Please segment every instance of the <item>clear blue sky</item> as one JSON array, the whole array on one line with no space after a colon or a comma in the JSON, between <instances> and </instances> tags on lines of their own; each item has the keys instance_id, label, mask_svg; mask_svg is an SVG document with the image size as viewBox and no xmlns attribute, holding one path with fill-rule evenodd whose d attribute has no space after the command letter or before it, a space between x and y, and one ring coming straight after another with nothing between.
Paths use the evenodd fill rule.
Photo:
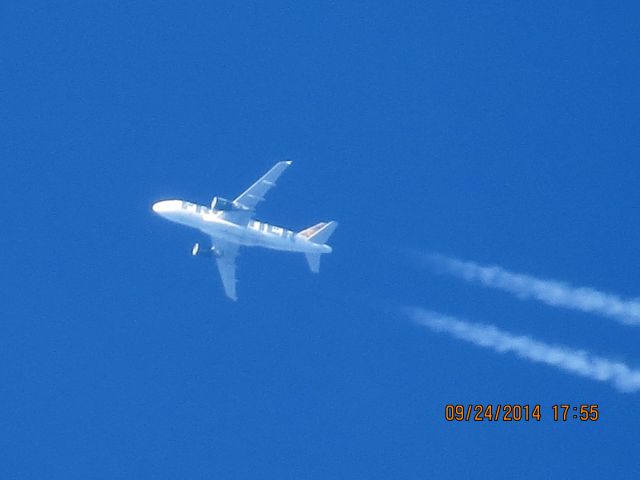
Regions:
<instances>
[{"instance_id":1,"label":"clear blue sky","mask_svg":"<svg viewBox=\"0 0 640 480\"><path fill-rule=\"evenodd\" d=\"M0 193L2 199L0 349L0 477L9 479L252 478L638 478L638 394L621 394L609 386L508 356L502 356L422 329L397 312L395 306L416 305L640 365L640 330L593 316L555 309L438 275L414 265L406 249L434 251L634 297L640 294L638 217L640 168L639 12L635 2L383 2L74 2L5 2L0 9L1 72ZM239 302L226 300L213 264L190 257L190 246L201 236L153 215L152 202L175 197L206 203L216 194L233 198L279 159L295 160L259 211L259 218L297 230L331 218L341 222L319 276L311 275L302 256L246 249L239 258ZM445 403L540 403L548 416L539 423L450 424L443 421ZM549 405L559 402L600 403L601 419L597 424L553 423Z\"/></svg>"}]
</instances>

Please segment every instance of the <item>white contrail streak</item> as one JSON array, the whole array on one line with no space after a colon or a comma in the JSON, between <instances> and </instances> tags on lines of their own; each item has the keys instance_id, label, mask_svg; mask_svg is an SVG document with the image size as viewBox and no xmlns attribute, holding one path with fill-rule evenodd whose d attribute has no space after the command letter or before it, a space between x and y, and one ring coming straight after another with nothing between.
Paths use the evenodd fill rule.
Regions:
<instances>
[{"instance_id":1,"label":"white contrail streak","mask_svg":"<svg viewBox=\"0 0 640 480\"><path fill-rule=\"evenodd\" d=\"M528 336L516 335L500 329L495 326L468 322L457 318L418 308L408 308L404 311L417 323L437 332L447 333L454 337L491 350L498 353L512 353L521 358L535 362L549 365L574 374L580 376L603 382L611 382L616 389L625 392L635 392L640 390L640 370L631 368L624 363L592 355L585 351L572 349L564 346L552 345L536 340Z\"/></svg>"},{"instance_id":2,"label":"white contrail streak","mask_svg":"<svg viewBox=\"0 0 640 480\"><path fill-rule=\"evenodd\" d=\"M514 273L497 266L485 266L472 262L437 254L425 256L429 263L438 270L452 275L470 282L478 283L484 286L499 289L513 294L522 299L534 298L548 305L592 313L611 318L628 325L640 325L640 301L623 299L616 295L602 292L591 288L583 287L577 287L558 281L537 278L529 275Z\"/></svg>"}]
</instances>

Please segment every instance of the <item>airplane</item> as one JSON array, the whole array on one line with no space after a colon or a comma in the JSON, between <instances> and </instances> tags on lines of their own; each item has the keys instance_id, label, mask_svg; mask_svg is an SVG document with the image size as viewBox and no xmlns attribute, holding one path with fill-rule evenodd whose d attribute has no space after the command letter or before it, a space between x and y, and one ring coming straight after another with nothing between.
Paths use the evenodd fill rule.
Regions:
<instances>
[{"instance_id":1,"label":"airplane","mask_svg":"<svg viewBox=\"0 0 640 480\"><path fill-rule=\"evenodd\" d=\"M293 163L289 160L279 162L245 191L232 201L218 196L213 197L210 207L181 200L165 200L154 203L151 210L167 220L197 229L209 236L211 244L204 247L197 243L192 246L192 256L215 257L226 296L233 300L237 300L236 289L236 257L241 246L260 247L284 251L304 253L310 269L314 274L319 272L321 254L332 253L332 248L325 243L338 226L338 222L332 221L318 223L297 233L291 230L261 222L253 219L255 208L264 198L280 176Z\"/></svg>"}]
</instances>

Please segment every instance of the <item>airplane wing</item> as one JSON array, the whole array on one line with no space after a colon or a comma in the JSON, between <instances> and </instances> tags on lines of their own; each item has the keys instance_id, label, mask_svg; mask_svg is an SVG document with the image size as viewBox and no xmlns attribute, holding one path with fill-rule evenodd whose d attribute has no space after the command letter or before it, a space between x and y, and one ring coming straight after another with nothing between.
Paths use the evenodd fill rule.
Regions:
<instances>
[{"instance_id":1,"label":"airplane wing","mask_svg":"<svg viewBox=\"0 0 640 480\"><path fill-rule=\"evenodd\" d=\"M237 300L236 291L236 260L239 248L239 245L231 242L222 241L216 238L212 238L212 243L217 253L216 261L220 275L226 295L233 300Z\"/></svg>"},{"instance_id":2,"label":"airplane wing","mask_svg":"<svg viewBox=\"0 0 640 480\"><path fill-rule=\"evenodd\" d=\"M267 192L274 186L276 181L280 176L292 162L290 161L280 161L274 165L271 169L246 190L235 199L234 202L249 211L253 211L258 203L263 200Z\"/></svg>"}]
</instances>

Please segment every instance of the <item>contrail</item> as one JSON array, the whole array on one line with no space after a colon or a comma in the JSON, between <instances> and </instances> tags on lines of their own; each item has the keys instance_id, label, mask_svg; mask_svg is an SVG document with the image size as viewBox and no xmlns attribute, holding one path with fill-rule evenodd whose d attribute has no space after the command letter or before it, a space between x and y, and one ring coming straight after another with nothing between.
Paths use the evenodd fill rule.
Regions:
<instances>
[{"instance_id":1,"label":"contrail","mask_svg":"<svg viewBox=\"0 0 640 480\"><path fill-rule=\"evenodd\" d=\"M523 335L515 335L491 325L472 323L453 317L418 308L406 308L405 312L416 322L437 332L447 333L456 338L467 341L475 345L493 350L498 353L505 353L510 352L521 358L535 362L546 364L571 373L598 381L612 383L615 388L624 392L635 392L640 390L640 370L631 368L624 363L592 355L586 351L572 349L568 347L548 344Z\"/></svg>"},{"instance_id":2,"label":"contrail","mask_svg":"<svg viewBox=\"0 0 640 480\"><path fill-rule=\"evenodd\" d=\"M548 305L592 313L611 318L627 325L640 325L640 301L634 300L625 300L614 294L605 293L588 287L577 287L558 281L537 278L529 275L514 273L497 266L484 266L477 263L437 254L423 256L437 271L442 271L470 282L478 283L484 286L499 289L513 294L522 299L534 298Z\"/></svg>"}]
</instances>

